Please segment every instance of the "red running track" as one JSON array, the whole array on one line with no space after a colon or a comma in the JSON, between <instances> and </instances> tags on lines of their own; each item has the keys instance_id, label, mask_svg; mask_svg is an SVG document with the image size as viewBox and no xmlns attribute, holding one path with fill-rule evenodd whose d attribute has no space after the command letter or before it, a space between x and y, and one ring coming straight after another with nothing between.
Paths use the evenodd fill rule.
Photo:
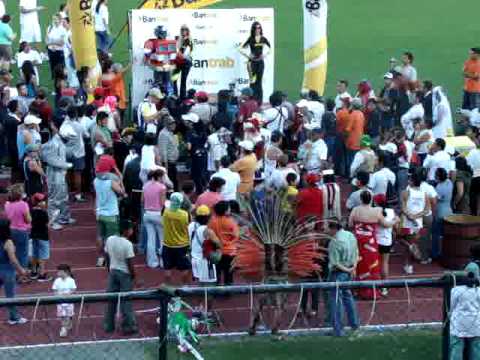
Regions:
<instances>
[{"instance_id":1,"label":"red running track","mask_svg":"<svg viewBox=\"0 0 480 360\"><path fill-rule=\"evenodd\" d=\"M48 264L49 271L54 275L56 266L61 263L67 263L72 267L79 292L105 291L108 272L103 268L96 268L96 233L93 198L88 203L72 205L72 214L78 223L61 231L51 233L51 258ZM357 301L362 325L375 325L425 323L442 321L442 294L440 290L432 289L392 289L388 297L379 299L375 302L361 300ZM5 346L51 343L66 341L58 337L59 325L54 306L44 306L40 305L36 312L36 320L32 322L34 315L34 307L21 309L22 315L31 321L24 325L10 326L5 322L6 316L5 309L0 316L0 341ZM249 324L251 300L249 296L239 296L234 298L208 299L207 307L217 312L221 320L221 325L214 330L220 332L246 330ZM105 309L105 304L90 304L84 306L80 314L80 306L76 306L76 316L74 320L74 328L67 341L83 341L124 338L120 333L106 334L102 328L102 319ZM157 303L151 302L136 302L134 305L140 329L138 337L157 336L156 313ZM146 268L143 255L138 255L135 261L140 286L136 289L154 288L163 283L163 270ZM16 289L19 295L53 294L50 288L52 283L43 283L34 282L26 285L21 285ZM415 265L415 274L409 277L425 277L440 276L443 270L439 265ZM290 294L288 298L288 304L283 321L282 327L287 328L294 317L299 300L299 294ZM302 318L295 321L292 328L323 326L324 303L320 301L319 317L305 323ZM402 273L402 256L392 256L392 278L406 278ZM205 306L204 298L190 300L191 305ZM1 196L0 202L2 207L5 196ZM241 283L241 279L236 280Z\"/></svg>"}]
</instances>

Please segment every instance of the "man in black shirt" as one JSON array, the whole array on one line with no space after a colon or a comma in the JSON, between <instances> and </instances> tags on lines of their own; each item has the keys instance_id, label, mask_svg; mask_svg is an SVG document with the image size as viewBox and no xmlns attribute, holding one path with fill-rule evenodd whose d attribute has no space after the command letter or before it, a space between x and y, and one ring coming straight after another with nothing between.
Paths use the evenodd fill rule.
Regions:
<instances>
[{"instance_id":1,"label":"man in black shirt","mask_svg":"<svg viewBox=\"0 0 480 360\"><path fill-rule=\"evenodd\" d=\"M322 119L321 123L322 125L322 129L324 133L324 140L328 148L328 160L331 161L334 159L335 155L336 128L336 115L334 111L335 109L335 101L332 99L327 99L326 104L326 112L322 115Z\"/></svg>"}]
</instances>

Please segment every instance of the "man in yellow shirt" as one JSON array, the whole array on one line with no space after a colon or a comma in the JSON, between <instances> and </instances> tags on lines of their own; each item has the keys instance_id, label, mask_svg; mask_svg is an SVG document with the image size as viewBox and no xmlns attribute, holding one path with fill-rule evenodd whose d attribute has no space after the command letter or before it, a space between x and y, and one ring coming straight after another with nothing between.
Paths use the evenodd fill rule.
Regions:
<instances>
[{"instance_id":1,"label":"man in yellow shirt","mask_svg":"<svg viewBox=\"0 0 480 360\"><path fill-rule=\"evenodd\" d=\"M189 214L181 208L183 201L183 195L180 193L173 193L170 197L170 206L166 208L163 214L164 238L162 253L162 259L166 277L165 282L170 285L172 276L171 270L175 269L181 272L181 276L183 284L188 283L188 278L191 265L188 255L190 245L188 232L189 218Z\"/></svg>"},{"instance_id":2,"label":"man in yellow shirt","mask_svg":"<svg viewBox=\"0 0 480 360\"><path fill-rule=\"evenodd\" d=\"M254 177L257 165L257 160L256 156L254 152L254 145L252 141L247 140L239 142L239 146L241 149L241 155L239 159L230 167L230 170L239 173L241 182L238 188L238 192L242 195L250 193L253 188L254 182Z\"/></svg>"}]
</instances>

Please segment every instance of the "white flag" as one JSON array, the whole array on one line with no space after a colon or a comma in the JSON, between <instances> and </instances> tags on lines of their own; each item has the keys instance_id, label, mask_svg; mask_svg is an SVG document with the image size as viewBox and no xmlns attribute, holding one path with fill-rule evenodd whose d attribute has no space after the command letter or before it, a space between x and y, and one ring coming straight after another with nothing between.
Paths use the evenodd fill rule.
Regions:
<instances>
[{"instance_id":1,"label":"white flag","mask_svg":"<svg viewBox=\"0 0 480 360\"><path fill-rule=\"evenodd\" d=\"M327 0L303 0L304 24L304 59L305 65L303 86L303 90L315 90L321 95L323 95L326 80L327 68L327 27L328 7Z\"/></svg>"}]
</instances>

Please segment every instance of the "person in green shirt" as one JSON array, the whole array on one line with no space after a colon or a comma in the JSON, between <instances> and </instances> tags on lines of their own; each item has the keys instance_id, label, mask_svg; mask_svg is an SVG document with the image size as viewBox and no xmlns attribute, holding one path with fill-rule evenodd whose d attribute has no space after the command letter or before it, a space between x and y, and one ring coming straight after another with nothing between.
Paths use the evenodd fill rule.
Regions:
<instances>
[{"instance_id":1,"label":"person in green shirt","mask_svg":"<svg viewBox=\"0 0 480 360\"><path fill-rule=\"evenodd\" d=\"M16 35L13 31L9 23L11 19L10 15L4 15L1 17L0 28L0 60L3 62L11 62L13 53L12 50L12 42L16 39Z\"/></svg>"},{"instance_id":2,"label":"person in green shirt","mask_svg":"<svg viewBox=\"0 0 480 360\"><path fill-rule=\"evenodd\" d=\"M351 281L354 275L359 258L359 254L356 237L350 232L344 230L340 222L336 221L329 222L327 232L332 238L329 244L328 250L329 258L329 282L346 282ZM335 336L344 336L342 320L342 313L344 307L351 328L355 330L359 328L359 320L354 298L350 289L344 289L334 288L330 293L330 312Z\"/></svg>"},{"instance_id":3,"label":"person in green shirt","mask_svg":"<svg viewBox=\"0 0 480 360\"><path fill-rule=\"evenodd\" d=\"M181 276L183 284L188 283L189 271L192 267L188 257L190 244L188 230L188 226L190 221L188 213L181 208L184 200L182 193L175 192L170 197L170 206L166 208L163 214L164 237L163 241L162 254L163 266L165 270L166 283L170 285L172 276L171 271L175 269L181 272Z\"/></svg>"}]
</instances>

